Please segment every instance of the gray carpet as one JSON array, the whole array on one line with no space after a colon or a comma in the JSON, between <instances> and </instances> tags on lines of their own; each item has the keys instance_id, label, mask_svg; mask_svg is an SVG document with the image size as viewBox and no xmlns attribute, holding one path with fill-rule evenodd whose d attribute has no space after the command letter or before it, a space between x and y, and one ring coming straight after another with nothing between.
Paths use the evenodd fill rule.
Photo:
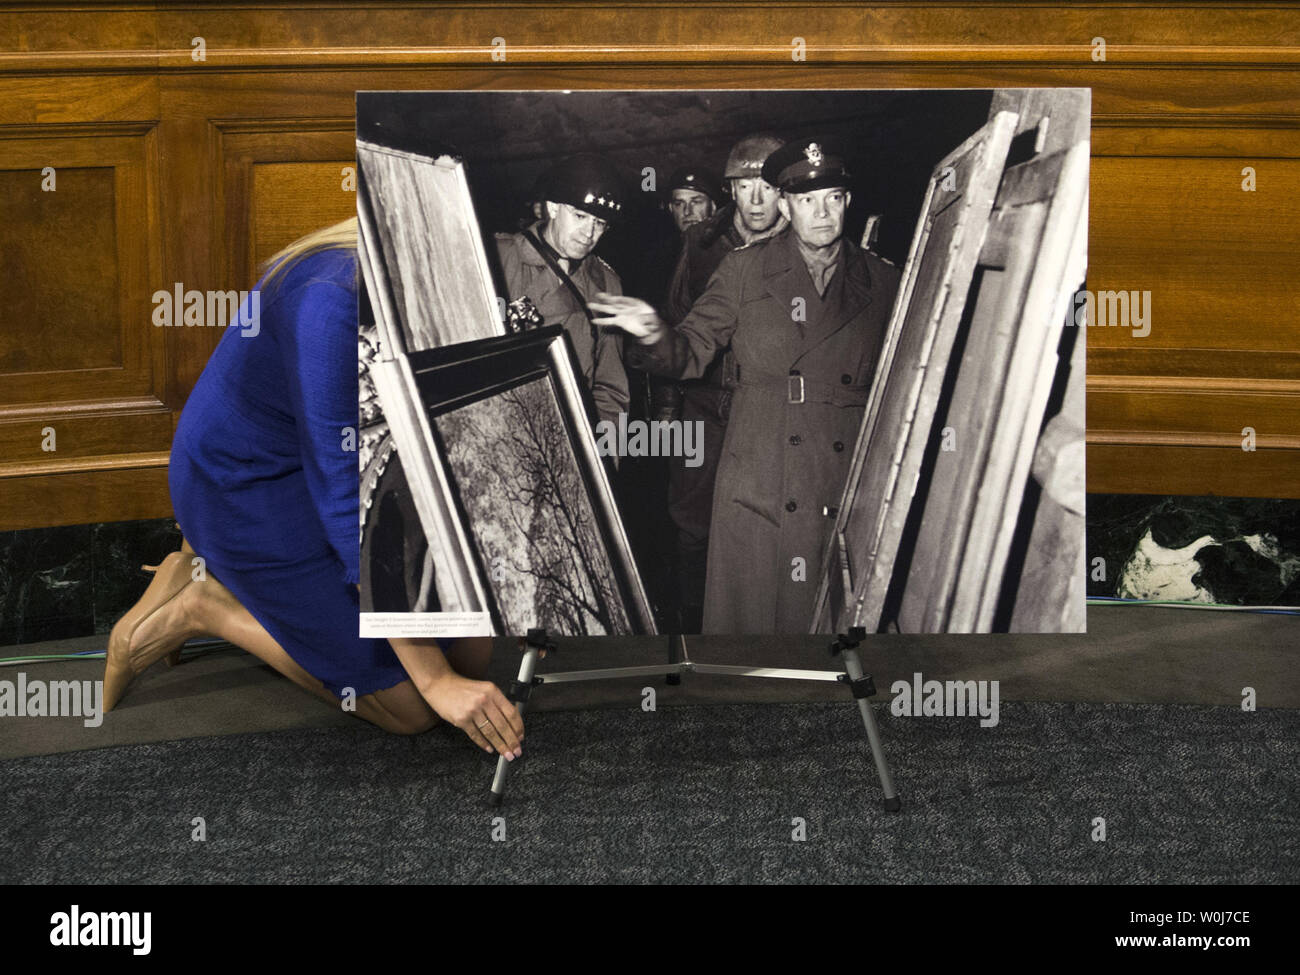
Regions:
<instances>
[{"instance_id":1,"label":"gray carpet","mask_svg":"<svg viewBox=\"0 0 1300 975\"><path fill-rule=\"evenodd\" d=\"M0 800L0 881L29 883L681 882L808 882L1271 883L1300 881L1300 712L1177 705L1003 703L998 727L981 729L974 718L897 718L876 707L905 808L885 814L856 709L846 703L765 704L535 713L506 806L494 811L485 802L492 764L449 729L403 739L360 725L191 739L8 760ZM206 819L207 841L193 842L191 819ZM806 820L807 841L792 840L792 818ZM506 841L490 838L495 815L505 817ZM1095 816L1106 819L1106 841L1091 840Z\"/></svg>"}]
</instances>

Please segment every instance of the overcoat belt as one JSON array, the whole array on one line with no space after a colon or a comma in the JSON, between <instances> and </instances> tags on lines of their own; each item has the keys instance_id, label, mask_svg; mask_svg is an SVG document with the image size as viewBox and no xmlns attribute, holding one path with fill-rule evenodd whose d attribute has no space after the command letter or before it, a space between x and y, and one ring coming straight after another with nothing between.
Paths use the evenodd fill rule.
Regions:
<instances>
[{"instance_id":1,"label":"overcoat belt","mask_svg":"<svg viewBox=\"0 0 1300 975\"><path fill-rule=\"evenodd\" d=\"M652 372L682 378L698 378L729 343L740 371L714 492L707 570L704 624L705 633L808 633L825 556L900 279L898 268L844 239L824 296L817 292L791 230L729 253L686 318L651 347L628 343L629 362Z\"/></svg>"}]
</instances>

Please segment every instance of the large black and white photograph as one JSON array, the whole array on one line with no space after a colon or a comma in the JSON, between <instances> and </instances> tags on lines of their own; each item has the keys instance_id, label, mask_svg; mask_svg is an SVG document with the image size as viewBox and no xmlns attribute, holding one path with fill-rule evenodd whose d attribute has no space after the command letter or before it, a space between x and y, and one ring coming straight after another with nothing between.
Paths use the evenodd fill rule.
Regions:
<instances>
[{"instance_id":1,"label":"large black and white photograph","mask_svg":"<svg viewBox=\"0 0 1300 975\"><path fill-rule=\"evenodd\" d=\"M358 92L357 101L359 255L363 276L359 357L363 635L519 635L540 626L557 635L875 633L1084 631L1084 310L1074 298L1085 289L1090 101L1088 89Z\"/></svg>"},{"instance_id":2,"label":"large black and white photograph","mask_svg":"<svg viewBox=\"0 0 1300 975\"><path fill-rule=\"evenodd\" d=\"M0 258L7 287L0 325L0 674L0 881L50 888L16 911L11 943L172 959L204 949L178 898L79 892L81 885L775 884L1018 885L1032 908L992 898L946 931L1041 957L1037 927L1077 959L1158 947L1243 959L1271 943L1265 887L1300 882L1300 275L1300 0L883 0L877 3L680 0L200 0L0 1ZM234 956L319 912L303 898L211 929ZM929 891L890 899L902 938L929 936ZM411 910L366 893L350 931L400 924ZM1185 885L1171 908L1152 904L1151 886Z\"/></svg>"}]
</instances>

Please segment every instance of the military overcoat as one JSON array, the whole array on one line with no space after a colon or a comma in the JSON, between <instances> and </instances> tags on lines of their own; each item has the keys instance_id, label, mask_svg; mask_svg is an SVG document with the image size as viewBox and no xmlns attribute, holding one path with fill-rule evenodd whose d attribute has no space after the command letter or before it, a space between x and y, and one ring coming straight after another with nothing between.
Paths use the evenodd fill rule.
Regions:
<instances>
[{"instance_id":1,"label":"military overcoat","mask_svg":"<svg viewBox=\"0 0 1300 975\"><path fill-rule=\"evenodd\" d=\"M600 418L617 423L618 414L627 410L629 402L628 380L622 357L623 336L611 330L597 328L593 344L593 328L580 304L523 233L498 234L495 239L510 300L528 296L547 325L562 324L572 340L580 366L588 383ZM622 294L621 279L610 266L593 253L583 260L568 274L587 301L600 292ZM541 225L536 222L529 230L540 239Z\"/></svg>"},{"instance_id":2,"label":"military overcoat","mask_svg":"<svg viewBox=\"0 0 1300 975\"><path fill-rule=\"evenodd\" d=\"M652 346L628 344L629 362L660 374L691 378L700 376L729 341L740 371L715 487L707 570L704 627L706 633L807 633L825 555L900 278L898 268L844 239L824 297L817 293L791 229L728 253L687 317Z\"/></svg>"}]
</instances>

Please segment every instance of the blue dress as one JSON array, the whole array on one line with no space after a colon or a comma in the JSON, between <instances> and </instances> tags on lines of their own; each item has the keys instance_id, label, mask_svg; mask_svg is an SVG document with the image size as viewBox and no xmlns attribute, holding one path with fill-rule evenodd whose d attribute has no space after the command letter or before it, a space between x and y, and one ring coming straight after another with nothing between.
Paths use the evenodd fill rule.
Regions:
<instances>
[{"instance_id":1,"label":"blue dress","mask_svg":"<svg viewBox=\"0 0 1300 975\"><path fill-rule=\"evenodd\" d=\"M261 296L258 328L229 326L210 358L180 417L170 456L169 483L174 512L185 537L215 577L228 588L297 663L340 698L348 687L359 696L400 683L408 677L387 641L358 637L360 540L358 502L358 318L355 250L329 249L304 257Z\"/></svg>"}]
</instances>

